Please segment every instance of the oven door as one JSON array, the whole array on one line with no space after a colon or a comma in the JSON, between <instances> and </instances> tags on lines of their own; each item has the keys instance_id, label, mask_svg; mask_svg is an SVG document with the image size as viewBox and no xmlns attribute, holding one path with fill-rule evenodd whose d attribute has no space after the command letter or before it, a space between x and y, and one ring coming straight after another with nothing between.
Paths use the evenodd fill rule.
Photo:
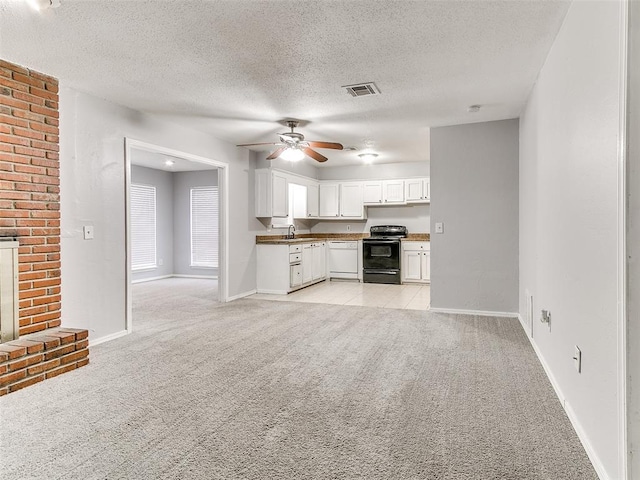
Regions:
<instances>
[{"instance_id":1,"label":"oven door","mask_svg":"<svg viewBox=\"0 0 640 480\"><path fill-rule=\"evenodd\" d=\"M397 240L370 240L368 239L363 242L363 270L398 270L400 267L400 242Z\"/></svg>"}]
</instances>

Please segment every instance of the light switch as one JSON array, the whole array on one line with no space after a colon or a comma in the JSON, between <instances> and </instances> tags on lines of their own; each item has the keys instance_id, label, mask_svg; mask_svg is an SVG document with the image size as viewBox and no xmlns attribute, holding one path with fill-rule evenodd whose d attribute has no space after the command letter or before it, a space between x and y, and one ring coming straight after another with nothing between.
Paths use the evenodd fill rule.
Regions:
<instances>
[{"instance_id":1,"label":"light switch","mask_svg":"<svg viewBox=\"0 0 640 480\"><path fill-rule=\"evenodd\" d=\"M439 222L435 223L435 233L440 234L442 234L444 231L444 223L442 222Z\"/></svg>"},{"instance_id":2,"label":"light switch","mask_svg":"<svg viewBox=\"0 0 640 480\"><path fill-rule=\"evenodd\" d=\"M94 228L93 226L85 225L83 228L84 240L89 240L94 238Z\"/></svg>"}]
</instances>

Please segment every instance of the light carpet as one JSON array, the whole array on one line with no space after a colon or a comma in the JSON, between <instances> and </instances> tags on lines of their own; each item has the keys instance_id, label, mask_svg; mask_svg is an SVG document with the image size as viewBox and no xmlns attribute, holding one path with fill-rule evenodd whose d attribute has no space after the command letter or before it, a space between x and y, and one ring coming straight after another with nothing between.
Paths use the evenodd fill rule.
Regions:
<instances>
[{"instance_id":1,"label":"light carpet","mask_svg":"<svg viewBox=\"0 0 640 480\"><path fill-rule=\"evenodd\" d=\"M197 284L172 280L169 292L158 283L136 285L134 334L92 348L89 366L0 398L0 479L369 479L586 480L598 478L516 319L448 315L417 311L251 300L213 305L211 286L199 291Z\"/></svg>"}]
</instances>

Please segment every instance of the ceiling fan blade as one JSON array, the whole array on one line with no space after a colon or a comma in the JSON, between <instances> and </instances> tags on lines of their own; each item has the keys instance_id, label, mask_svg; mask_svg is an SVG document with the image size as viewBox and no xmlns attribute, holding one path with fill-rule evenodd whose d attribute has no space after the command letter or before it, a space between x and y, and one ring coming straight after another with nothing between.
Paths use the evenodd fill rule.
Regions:
<instances>
[{"instance_id":1,"label":"ceiling fan blade","mask_svg":"<svg viewBox=\"0 0 640 480\"><path fill-rule=\"evenodd\" d=\"M277 145L277 143L273 142L270 142L266 143L259 143L245 144L235 145L238 147L258 146L261 145Z\"/></svg>"},{"instance_id":2,"label":"ceiling fan blade","mask_svg":"<svg viewBox=\"0 0 640 480\"><path fill-rule=\"evenodd\" d=\"M308 141L309 146L317 148L326 148L330 149L343 150L343 145L339 143L331 142L324 142Z\"/></svg>"},{"instance_id":3,"label":"ceiling fan blade","mask_svg":"<svg viewBox=\"0 0 640 480\"><path fill-rule=\"evenodd\" d=\"M327 157L326 157L315 151L310 148L303 148L304 153L315 160L319 162L323 162L327 161Z\"/></svg>"},{"instance_id":4,"label":"ceiling fan blade","mask_svg":"<svg viewBox=\"0 0 640 480\"><path fill-rule=\"evenodd\" d=\"M286 147L281 147L277 149L267 157L267 160L272 160L280 156L280 155L286 148Z\"/></svg>"}]
</instances>

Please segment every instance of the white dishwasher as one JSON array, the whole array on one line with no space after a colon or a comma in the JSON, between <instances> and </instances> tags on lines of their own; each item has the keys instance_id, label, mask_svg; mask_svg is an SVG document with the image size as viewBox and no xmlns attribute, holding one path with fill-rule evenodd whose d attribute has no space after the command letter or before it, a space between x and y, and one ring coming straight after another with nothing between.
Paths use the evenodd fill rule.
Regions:
<instances>
[{"instance_id":1,"label":"white dishwasher","mask_svg":"<svg viewBox=\"0 0 640 480\"><path fill-rule=\"evenodd\" d=\"M329 265L329 278L358 279L359 256L358 251L358 241L328 241Z\"/></svg>"}]
</instances>

